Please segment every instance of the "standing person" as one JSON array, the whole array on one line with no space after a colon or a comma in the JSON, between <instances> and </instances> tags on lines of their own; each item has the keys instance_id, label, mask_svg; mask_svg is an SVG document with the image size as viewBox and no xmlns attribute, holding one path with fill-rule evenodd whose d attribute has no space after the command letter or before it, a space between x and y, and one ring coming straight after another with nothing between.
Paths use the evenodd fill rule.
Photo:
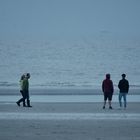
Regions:
<instances>
[{"instance_id":1,"label":"standing person","mask_svg":"<svg viewBox=\"0 0 140 140\"><path fill-rule=\"evenodd\" d=\"M25 96L25 99L27 99L27 107L32 107L30 104L29 90L29 85L30 73L27 73L23 81L23 92Z\"/></svg>"},{"instance_id":2,"label":"standing person","mask_svg":"<svg viewBox=\"0 0 140 140\"><path fill-rule=\"evenodd\" d=\"M127 74L122 74L122 80L119 81L118 87L120 91L119 96L120 109L121 107L122 109L122 100L121 102L123 96L124 104L124 110L127 106L127 102L126 97L128 93L129 89L129 84L128 80L125 79L126 75Z\"/></svg>"},{"instance_id":3,"label":"standing person","mask_svg":"<svg viewBox=\"0 0 140 140\"><path fill-rule=\"evenodd\" d=\"M21 77L20 82L19 80L20 84L20 92L22 96L22 98L18 101L16 102L18 106L20 106L20 102L23 102L23 107L26 107L25 100L25 96L23 92L23 81L25 77L24 73Z\"/></svg>"},{"instance_id":4,"label":"standing person","mask_svg":"<svg viewBox=\"0 0 140 140\"><path fill-rule=\"evenodd\" d=\"M114 90L113 83L111 79L110 81L110 74L106 74L106 78L107 79L103 80L102 85L102 90L104 94L104 102L103 109L105 109L105 107L107 99L108 99L109 107L109 109L112 109L111 103Z\"/></svg>"}]
</instances>

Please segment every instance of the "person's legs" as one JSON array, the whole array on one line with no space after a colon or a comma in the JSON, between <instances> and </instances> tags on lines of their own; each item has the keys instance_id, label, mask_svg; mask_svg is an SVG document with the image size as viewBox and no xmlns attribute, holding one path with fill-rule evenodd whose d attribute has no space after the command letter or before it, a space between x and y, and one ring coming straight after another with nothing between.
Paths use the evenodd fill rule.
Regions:
<instances>
[{"instance_id":1,"label":"person's legs","mask_svg":"<svg viewBox=\"0 0 140 140\"><path fill-rule=\"evenodd\" d=\"M26 91L27 99L27 107L32 107L30 104L30 100L29 97L30 99L29 95L29 91Z\"/></svg>"},{"instance_id":2,"label":"person's legs","mask_svg":"<svg viewBox=\"0 0 140 140\"><path fill-rule=\"evenodd\" d=\"M105 109L107 98L106 94L104 92L104 102L103 109Z\"/></svg>"},{"instance_id":3,"label":"person's legs","mask_svg":"<svg viewBox=\"0 0 140 140\"><path fill-rule=\"evenodd\" d=\"M109 109L112 109L111 102L111 100L108 101L109 105Z\"/></svg>"},{"instance_id":4,"label":"person's legs","mask_svg":"<svg viewBox=\"0 0 140 140\"><path fill-rule=\"evenodd\" d=\"M30 104L30 100L28 98L27 103L27 107L32 107Z\"/></svg>"},{"instance_id":5,"label":"person's legs","mask_svg":"<svg viewBox=\"0 0 140 140\"><path fill-rule=\"evenodd\" d=\"M105 109L106 101L105 99L104 102L103 109Z\"/></svg>"},{"instance_id":6,"label":"person's legs","mask_svg":"<svg viewBox=\"0 0 140 140\"><path fill-rule=\"evenodd\" d=\"M125 109L127 105L126 97L126 93L123 93L124 106Z\"/></svg>"},{"instance_id":7,"label":"person's legs","mask_svg":"<svg viewBox=\"0 0 140 140\"><path fill-rule=\"evenodd\" d=\"M121 102L122 98L122 93L119 93L119 103L121 108L122 106L122 100Z\"/></svg>"},{"instance_id":8,"label":"person's legs","mask_svg":"<svg viewBox=\"0 0 140 140\"><path fill-rule=\"evenodd\" d=\"M16 102L19 107L20 105L20 103L24 101L24 98L22 98Z\"/></svg>"},{"instance_id":9,"label":"person's legs","mask_svg":"<svg viewBox=\"0 0 140 140\"><path fill-rule=\"evenodd\" d=\"M20 106L20 103L23 102L24 102L24 98L22 90L20 90L21 95L22 93L22 98L15 103L19 106Z\"/></svg>"},{"instance_id":10,"label":"person's legs","mask_svg":"<svg viewBox=\"0 0 140 140\"><path fill-rule=\"evenodd\" d=\"M112 94L109 94L108 97L109 109L112 109L111 103L112 99Z\"/></svg>"},{"instance_id":11,"label":"person's legs","mask_svg":"<svg viewBox=\"0 0 140 140\"><path fill-rule=\"evenodd\" d=\"M24 92L21 90L20 91L23 97L23 107L26 107L25 100L26 97Z\"/></svg>"}]
</instances>

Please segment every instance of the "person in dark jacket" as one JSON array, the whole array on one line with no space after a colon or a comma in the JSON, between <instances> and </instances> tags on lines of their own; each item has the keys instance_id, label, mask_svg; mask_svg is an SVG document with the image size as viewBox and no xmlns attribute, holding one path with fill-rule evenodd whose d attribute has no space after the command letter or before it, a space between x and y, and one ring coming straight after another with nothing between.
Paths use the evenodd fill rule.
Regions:
<instances>
[{"instance_id":1,"label":"person in dark jacket","mask_svg":"<svg viewBox=\"0 0 140 140\"><path fill-rule=\"evenodd\" d=\"M110 81L110 74L106 74L106 78L107 79L103 80L102 85L102 90L104 94L104 102L103 109L105 109L105 107L107 99L108 99L109 107L109 109L112 109L111 103L114 90L113 83L111 79Z\"/></svg>"},{"instance_id":2,"label":"person in dark jacket","mask_svg":"<svg viewBox=\"0 0 140 140\"><path fill-rule=\"evenodd\" d=\"M122 100L121 102L123 96L124 103L124 107L125 109L127 105L127 101L126 97L129 91L129 84L128 80L125 79L126 75L127 74L122 74L122 80L119 81L118 87L120 91L119 96L120 109L121 107L122 109Z\"/></svg>"}]
</instances>

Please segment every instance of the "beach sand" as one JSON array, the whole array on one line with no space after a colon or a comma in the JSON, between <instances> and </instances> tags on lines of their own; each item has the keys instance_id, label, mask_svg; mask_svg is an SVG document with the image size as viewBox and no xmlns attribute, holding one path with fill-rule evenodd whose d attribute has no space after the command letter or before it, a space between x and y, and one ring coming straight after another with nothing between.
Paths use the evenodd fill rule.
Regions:
<instances>
[{"instance_id":1,"label":"beach sand","mask_svg":"<svg viewBox=\"0 0 140 140\"><path fill-rule=\"evenodd\" d=\"M15 102L11 101L12 102L0 101L0 140L140 140L140 112L139 105L140 107L140 102L128 102L128 106L126 110L118 108L119 104L116 102L112 102L113 110L108 110L108 104L105 110L102 109L102 102L65 102L41 102L31 101L33 108L21 107L23 106L18 107Z\"/></svg>"},{"instance_id":2,"label":"beach sand","mask_svg":"<svg viewBox=\"0 0 140 140\"><path fill-rule=\"evenodd\" d=\"M114 109L110 111L107 107L104 111L102 108L102 103L40 103L32 102L33 108L18 107L15 103L0 103L0 139L3 140L40 140L38 139L45 140L103 140L140 140L140 134L139 132L140 128L140 108L139 110L140 103L129 103L128 109L124 110L125 109L119 110L118 108L118 104L116 103L113 104Z\"/></svg>"}]
</instances>

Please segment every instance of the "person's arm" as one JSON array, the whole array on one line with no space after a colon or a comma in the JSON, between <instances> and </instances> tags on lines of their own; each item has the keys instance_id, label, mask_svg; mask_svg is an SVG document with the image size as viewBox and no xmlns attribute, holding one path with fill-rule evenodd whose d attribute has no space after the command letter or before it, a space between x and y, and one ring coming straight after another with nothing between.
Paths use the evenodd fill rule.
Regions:
<instances>
[{"instance_id":1,"label":"person's arm","mask_svg":"<svg viewBox=\"0 0 140 140\"><path fill-rule=\"evenodd\" d=\"M129 91L129 82L127 80L127 94Z\"/></svg>"},{"instance_id":2,"label":"person's arm","mask_svg":"<svg viewBox=\"0 0 140 140\"><path fill-rule=\"evenodd\" d=\"M104 93L104 80L102 83L102 90Z\"/></svg>"},{"instance_id":3,"label":"person's arm","mask_svg":"<svg viewBox=\"0 0 140 140\"><path fill-rule=\"evenodd\" d=\"M118 88L120 89L120 82L119 80Z\"/></svg>"},{"instance_id":4,"label":"person's arm","mask_svg":"<svg viewBox=\"0 0 140 140\"><path fill-rule=\"evenodd\" d=\"M111 80L112 86L112 95L114 93L114 89L113 82Z\"/></svg>"}]
</instances>

